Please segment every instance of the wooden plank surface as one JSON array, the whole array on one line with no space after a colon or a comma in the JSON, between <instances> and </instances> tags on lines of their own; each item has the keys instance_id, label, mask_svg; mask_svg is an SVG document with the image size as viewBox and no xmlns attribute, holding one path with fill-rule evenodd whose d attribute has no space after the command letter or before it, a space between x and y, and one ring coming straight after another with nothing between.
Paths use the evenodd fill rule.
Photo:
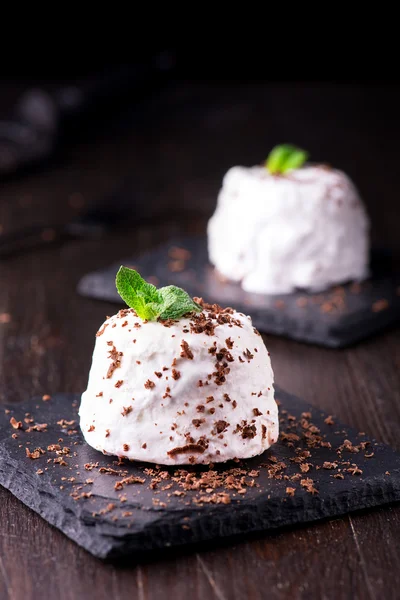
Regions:
<instances>
[{"instance_id":1,"label":"wooden plank surface","mask_svg":"<svg viewBox=\"0 0 400 600\"><path fill-rule=\"evenodd\" d=\"M110 189L127 173L140 172L149 201L156 198L157 205L212 209L222 174L231 164L260 162L273 143L288 140L309 147L318 160L327 160L351 173L365 196L373 221L373 238L399 251L398 199L400 192L395 155L400 127L393 110L400 99L398 88L382 89L307 85L231 86L185 84L159 95L133 121L98 136L95 143L84 139L78 147L70 147L49 169L0 185L0 230L4 233L32 223L65 222ZM9 600L49 598L69 599L102 598L150 600L163 598L237 600L302 598L353 599L398 598L400 583L400 507L391 507L302 528L213 547L172 551L139 564L105 565L83 551L0 488L0 598ZM187 230L188 225L174 218L113 233L99 241L73 241L0 261L0 315L10 314L10 322L0 322L0 402L18 401L36 394L82 391L86 385L95 332L106 314L111 314L117 307L78 297L74 289L81 275ZM337 351L308 346L269 336L265 338L279 385L400 450L400 332L397 327L351 349ZM202 230L205 220L191 223L192 230Z\"/></svg>"}]
</instances>

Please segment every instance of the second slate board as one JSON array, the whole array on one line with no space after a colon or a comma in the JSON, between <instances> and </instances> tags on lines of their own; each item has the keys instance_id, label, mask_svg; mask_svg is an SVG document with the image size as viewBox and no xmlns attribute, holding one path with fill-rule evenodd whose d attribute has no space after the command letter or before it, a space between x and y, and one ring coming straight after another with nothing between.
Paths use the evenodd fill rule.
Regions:
<instances>
[{"instance_id":1,"label":"second slate board","mask_svg":"<svg viewBox=\"0 0 400 600\"><path fill-rule=\"evenodd\" d=\"M208 261L206 239L202 237L188 237L173 240L141 256L126 258L104 270L95 271L84 276L79 283L78 292L85 296L108 301L122 302L115 288L115 276L120 264L134 268L146 279L158 286L174 284L187 290L190 295L202 297L208 302L232 306L239 311L251 315L254 326L263 332L279 335L301 341L335 348L348 346L368 337L400 321L400 273L391 273L390 261L384 256L374 256L371 266L371 278L361 284L348 284L320 294L295 293L289 295L275 296L247 293L237 284L221 280Z\"/></svg>"},{"instance_id":2,"label":"second slate board","mask_svg":"<svg viewBox=\"0 0 400 600\"><path fill-rule=\"evenodd\" d=\"M96 451L85 443L79 429L77 410L80 399L78 395L59 394L48 400L38 399L0 409L0 483L27 505L81 546L97 557L114 559L133 554L137 557L155 550L240 535L319 520L400 500L400 454L343 425L305 402L276 388L276 398L280 405L280 439L270 450L252 459L208 467L184 466L165 467L119 460Z\"/></svg>"}]
</instances>

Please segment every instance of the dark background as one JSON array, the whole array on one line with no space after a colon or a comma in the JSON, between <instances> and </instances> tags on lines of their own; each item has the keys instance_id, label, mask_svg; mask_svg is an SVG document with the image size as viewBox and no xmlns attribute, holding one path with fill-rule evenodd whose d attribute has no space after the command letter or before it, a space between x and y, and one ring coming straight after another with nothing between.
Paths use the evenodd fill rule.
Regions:
<instances>
[{"instance_id":1,"label":"dark background","mask_svg":"<svg viewBox=\"0 0 400 600\"><path fill-rule=\"evenodd\" d=\"M171 210L211 213L223 174L234 164L250 165L262 162L275 144L285 142L294 143L308 150L312 161L328 163L347 172L359 188L372 218L373 241L377 244L384 242L397 251L399 247L397 203L389 200L400 195L398 170L400 127L400 87L396 81L378 79L376 70L371 69L369 78L336 78L342 64L339 54L335 67L320 71L317 61L287 61L285 48L281 60L284 70L261 49L233 46L219 47L213 39L201 46L196 43L163 47L151 41L121 58L104 52L88 53L59 60L56 67L50 60L40 60L34 48L19 60L13 57L13 75L5 75L1 83L0 108L0 182L24 175L23 168L53 169L65 164L82 144L96 145L108 141L109 164L101 163L102 172L112 171L116 156L130 168L131 186L128 196L137 198L134 211L130 199L124 207L124 218L136 219L139 206L147 216L167 210L161 189L175 187L168 200ZM42 115L53 111L51 121L40 134L42 140L28 149L12 140L12 152L17 155L2 169L2 153L8 155L10 123L22 123L36 133L38 124L17 107L23 93L33 88L46 95L47 105L34 109ZM202 189L193 194L179 186L180 176L189 178ZM74 88L81 98L69 105L62 98L66 88ZM181 145L179 157L167 138L174 133L178 134ZM144 172L142 162L144 152L153 167L151 173ZM123 156L119 155L122 140L126 140ZM365 60L353 74L362 73ZM136 139L143 145L138 156ZM89 204L100 199L86 198ZM317 77L322 72L326 78Z\"/></svg>"}]
</instances>

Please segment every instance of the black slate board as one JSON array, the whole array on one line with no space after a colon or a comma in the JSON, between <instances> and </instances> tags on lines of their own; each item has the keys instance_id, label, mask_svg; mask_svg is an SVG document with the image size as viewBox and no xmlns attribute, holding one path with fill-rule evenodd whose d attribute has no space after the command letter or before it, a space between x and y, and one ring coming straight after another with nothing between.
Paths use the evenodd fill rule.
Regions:
<instances>
[{"instance_id":1,"label":"black slate board","mask_svg":"<svg viewBox=\"0 0 400 600\"><path fill-rule=\"evenodd\" d=\"M303 292L279 296L270 296L245 292L238 284L220 280L208 260L206 241L205 237L187 237L173 240L139 257L129 257L104 269L87 274L79 282L78 291L81 295L102 300L113 301L123 304L115 288L115 276L120 264L135 267L143 277L160 286L174 284L184 288L193 296L201 296L207 301L235 307L238 311L251 315L254 325L262 332L275 334L302 341L335 348L348 346L378 332L400 320L400 272L392 272L390 258L381 253L375 253L371 262L371 278L361 284L346 284L323 294L310 294ZM180 252L175 249L183 248L191 253L188 260L179 260Z\"/></svg>"},{"instance_id":2,"label":"black slate board","mask_svg":"<svg viewBox=\"0 0 400 600\"><path fill-rule=\"evenodd\" d=\"M235 469L243 469L247 474L234 472L233 480L244 490L220 488L208 491L209 483L199 490L184 491L181 484L169 478L179 471L176 467L162 468L158 478L163 480L153 489L149 488L153 477L144 470L155 466L138 463L117 464L117 460L95 451L84 442L77 426L78 395L58 394L48 401L37 399L0 410L0 483L41 516L95 556L110 559L153 550L314 521L400 500L400 454L338 423L325 424L326 415L297 398L277 388L276 395L280 402L281 434L279 442L261 456L250 460L230 463L210 470L206 467L182 467L196 478L215 475L226 478ZM141 477L145 483L122 484L122 490L115 490L115 484L125 476ZM46 452L36 459L26 457L26 449L33 453L38 446ZM71 449L68 454L58 453L49 446L58 443ZM354 446L338 455L337 450L347 438ZM25 431L35 424L47 424L45 431ZM26 430L14 429L9 421L13 416ZM318 492L308 491L301 482L307 486L307 477ZM325 461L338 463L331 469L321 467ZM101 468L114 469L118 473L100 472ZM287 493L287 486L295 489L293 497ZM301 456L305 449L312 454L309 458ZM188 476L180 471L180 480L187 480ZM345 479L335 478L340 472ZM355 465L363 472L354 471Z\"/></svg>"}]
</instances>

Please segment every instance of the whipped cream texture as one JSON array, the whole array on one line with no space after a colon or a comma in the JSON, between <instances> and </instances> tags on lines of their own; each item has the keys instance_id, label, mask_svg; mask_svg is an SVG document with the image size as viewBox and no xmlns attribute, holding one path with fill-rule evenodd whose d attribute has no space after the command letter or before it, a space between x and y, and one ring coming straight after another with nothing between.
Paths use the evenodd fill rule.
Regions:
<instances>
[{"instance_id":1,"label":"whipped cream texture","mask_svg":"<svg viewBox=\"0 0 400 600\"><path fill-rule=\"evenodd\" d=\"M177 320L145 322L131 309L125 309L105 321L97 334L87 389L82 396L79 414L82 432L88 444L106 454L160 464L211 463L250 457L260 454L278 440L278 409L274 398L273 373L268 352L259 333L253 328L251 318L233 310L203 303L203 312Z\"/></svg>"}]
</instances>

